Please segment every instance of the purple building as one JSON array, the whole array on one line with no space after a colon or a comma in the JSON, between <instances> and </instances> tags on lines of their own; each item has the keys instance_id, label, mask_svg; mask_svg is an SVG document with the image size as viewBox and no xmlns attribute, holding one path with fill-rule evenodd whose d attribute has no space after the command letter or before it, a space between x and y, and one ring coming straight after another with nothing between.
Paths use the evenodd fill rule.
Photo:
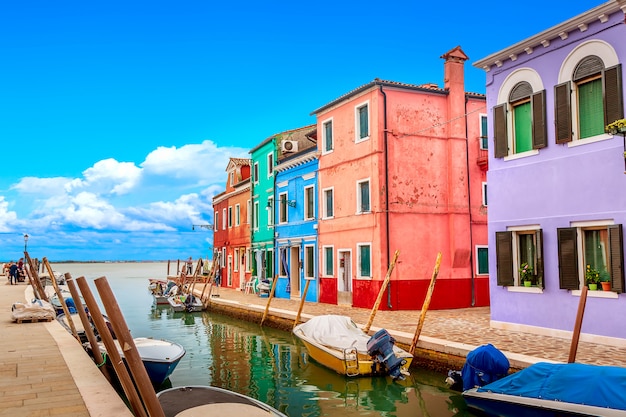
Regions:
<instances>
[{"instance_id":1,"label":"purple building","mask_svg":"<svg viewBox=\"0 0 626 417\"><path fill-rule=\"evenodd\" d=\"M588 290L581 340L626 347L626 328L620 320L626 316L623 229L626 219L625 132L605 133L606 126L624 117L624 63L626 59L626 0L613 0L476 62L474 66L485 69L489 140L488 202L490 294L492 326L571 339L583 287L590 281L602 280L610 283L610 289Z\"/></svg>"}]
</instances>

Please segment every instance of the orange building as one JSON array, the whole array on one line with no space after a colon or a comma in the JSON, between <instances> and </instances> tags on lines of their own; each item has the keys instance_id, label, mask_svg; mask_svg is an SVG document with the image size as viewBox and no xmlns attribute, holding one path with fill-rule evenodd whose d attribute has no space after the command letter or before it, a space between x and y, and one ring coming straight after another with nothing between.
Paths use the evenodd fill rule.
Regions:
<instances>
[{"instance_id":1,"label":"orange building","mask_svg":"<svg viewBox=\"0 0 626 417\"><path fill-rule=\"evenodd\" d=\"M250 181L250 160L242 158L231 158L225 172L228 173L225 191L213 197L214 219L214 249L218 257L221 286L232 288L243 288L246 281L250 279L250 259L251 236L250 232L251 212Z\"/></svg>"},{"instance_id":2,"label":"orange building","mask_svg":"<svg viewBox=\"0 0 626 417\"><path fill-rule=\"evenodd\" d=\"M444 88L432 84L414 85L377 79L350 92L314 111L317 118L319 161L318 183L320 215L318 230L320 257L319 267L320 275L319 301L372 308L397 249L400 253L380 308L399 310L419 309L423 304L438 253L442 252L442 262L430 308L459 308L489 304L486 187L486 101L484 95L464 92L464 63L468 58L459 46L444 54Z\"/></svg>"}]
</instances>

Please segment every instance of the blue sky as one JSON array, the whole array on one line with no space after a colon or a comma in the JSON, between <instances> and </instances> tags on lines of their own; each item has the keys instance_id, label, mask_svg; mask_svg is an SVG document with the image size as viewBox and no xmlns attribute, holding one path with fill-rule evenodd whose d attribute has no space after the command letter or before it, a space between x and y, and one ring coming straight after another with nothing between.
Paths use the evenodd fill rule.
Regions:
<instances>
[{"instance_id":1,"label":"blue sky","mask_svg":"<svg viewBox=\"0 0 626 417\"><path fill-rule=\"evenodd\" d=\"M248 151L274 133L316 123L310 112L374 78L415 84L434 83L443 86L443 54L459 44L470 59L466 64L466 91L484 93L485 73L471 65L476 61L603 3L584 0L525 1L516 4L506 3L454 1L440 4L403 0L386 2L326 1L308 3L289 1L242 2L174 1L23 1L4 2L0 8L0 133L2 157L0 187L0 261L20 258L24 249L24 233L29 235L28 250L31 257L65 260L160 260L208 256L213 234L205 229L192 230L192 225L212 223L211 198L224 189L226 164L229 157L249 157Z\"/></svg>"}]
</instances>

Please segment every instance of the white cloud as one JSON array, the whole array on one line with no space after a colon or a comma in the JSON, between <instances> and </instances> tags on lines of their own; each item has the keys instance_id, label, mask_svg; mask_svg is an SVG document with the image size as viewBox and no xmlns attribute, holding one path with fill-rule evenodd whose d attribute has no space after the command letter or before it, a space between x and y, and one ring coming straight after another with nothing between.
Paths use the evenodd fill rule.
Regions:
<instances>
[{"instance_id":1,"label":"white cloud","mask_svg":"<svg viewBox=\"0 0 626 417\"><path fill-rule=\"evenodd\" d=\"M67 192L71 192L76 189L83 189L104 194L108 193L122 195L131 191L137 184L141 177L141 169L131 162L119 162L114 159L111 158L99 161L91 167L82 172L84 179L76 179L67 184L66 188Z\"/></svg>"},{"instance_id":2,"label":"white cloud","mask_svg":"<svg viewBox=\"0 0 626 417\"><path fill-rule=\"evenodd\" d=\"M12 225L17 219L17 213L13 211L9 211L9 205L4 196L0 196L0 232L8 232L12 230Z\"/></svg>"}]
</instances>

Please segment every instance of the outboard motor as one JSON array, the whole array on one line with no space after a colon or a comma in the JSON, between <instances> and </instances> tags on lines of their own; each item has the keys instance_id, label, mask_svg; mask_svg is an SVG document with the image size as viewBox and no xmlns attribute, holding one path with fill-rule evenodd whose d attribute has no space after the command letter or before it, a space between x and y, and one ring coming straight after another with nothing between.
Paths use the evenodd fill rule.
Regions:
<instances>
[{"instance_id":1,"label":"outboard motor","mask_svg":"<svg viewBox=\"0 0 626 417\"><path fill-rule=\"evenodd\" d=\"M465 364L461 372L461 376L463 380L463 390L467 390L477 386L481 387L502 378L507 375L510 366L509 361L503 353L491 344L485 344L468 353Z\"/></svg>"},{"instance_id":2,"label":"outboard motor","mask_svg":"<svg viewBox=\"0 0 626 417\"><path fill-rule=\"evenodd\" d=\"M368 354L384 365L388 373L394 380L399 379L405 379L401 371L401 367L406 363L405 359L398 358L393 351L395 340L385 329L381 329L370 338L367 343L367 350Z\"/></svg>"}]
</instances>

